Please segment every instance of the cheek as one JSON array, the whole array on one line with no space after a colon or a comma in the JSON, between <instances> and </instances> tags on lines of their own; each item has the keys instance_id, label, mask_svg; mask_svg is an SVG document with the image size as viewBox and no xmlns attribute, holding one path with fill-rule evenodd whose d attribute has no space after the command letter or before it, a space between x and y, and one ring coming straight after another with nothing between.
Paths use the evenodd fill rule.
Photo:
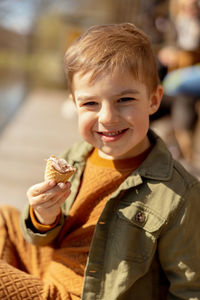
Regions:
<instances>
[{"instance_id":1,"label":"cheek","mask_svg":"<svg viewBox=\"0 0 200 300\"><path fill-rule=\"evenodd\" d=\"M149 127L149 114L147 110L134 110L129 112L129 116L126 119L130 125L131 123L131 125L136 128L136 126L138 130L142 130L142 131L147 127Z\"/></svg>"},{"instance_id":2,"label":"cheek","mask_svg":"<svg viewBox=\"0 0 200 300\"><path fill-rule=\"evenodd\" d=\"M83 113L79 113L78 116L79 130L81 134L83 137L88 136L91 132L94 125L94 121L91 115L92 114Z\"/></svg>"},{"instance_id":3,"label":"cheek","mask_svg":"<svg viewBox=\"0 0 200 300\"><path fill-rule=\"evenodd\" d=\"M135 109L129 109L129 111L127 111L124 115L127 121L129 121L131 123L142 123L149 119L149 113L147 108L139 108Z\"/></svg>"}]
</instances>

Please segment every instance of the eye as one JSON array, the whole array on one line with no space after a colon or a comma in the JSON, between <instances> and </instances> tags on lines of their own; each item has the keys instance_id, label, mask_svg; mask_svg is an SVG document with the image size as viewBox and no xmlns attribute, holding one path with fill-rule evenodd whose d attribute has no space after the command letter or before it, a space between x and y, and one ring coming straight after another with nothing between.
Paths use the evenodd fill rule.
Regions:
<instances>
[{"instance_id":1,"label":"eye","mask_svg":"<svg viewBox=\"0 0 200 300\"><path fill-rule=\"evenodd\" d=\"M98 104L97 102L93 101L89 101L84 103L83 102L82 106L94 106Z\"/></svg>"},{"instance_id":2,"label":"eye","mask_svg":"<svg viewBox=\"0 0 200 300\"><path fill-rule=\"evenodd\" d=\"M136 100L132 97L123 97L119 99L118 102L126 102L132 101Z\"/></svg>"}]
</instances>

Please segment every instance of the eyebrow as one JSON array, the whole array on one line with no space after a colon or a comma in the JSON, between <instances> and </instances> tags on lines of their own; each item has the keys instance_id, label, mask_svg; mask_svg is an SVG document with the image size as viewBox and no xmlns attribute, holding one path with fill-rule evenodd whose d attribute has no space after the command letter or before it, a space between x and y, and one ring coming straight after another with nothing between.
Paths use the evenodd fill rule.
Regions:
<instances>
[{"instance_id":1,"label":"eyebrow","mask_svg":"<svg viewBox=\"0 0 200 300\"><path fill-rule=\"evenodd\" d=\"M77 97L77 101L84 101L93 100L98 97L94 95L92 96L87 95L85 96L79 96Z\"/></svg>"},{"instance_id":2,"label":"eyebrow","mask_svg":"<svg viewBox=\"0 0 200 300\"><path fill-rule=\"evenodd\" d=\"M122 96L126 94L138 94L139 93L137 89L125 89L127 90L122 90L119 94L113 95L116 96Z\"/></svg>"},{"instance_id":3,"label":"eyebrow","mask_svg":"<svg viewBox=\"0 0 200 300\"><path fill-rule=\"evenodd\" d=\"M112 95L111 94L111 98L124 96L124 95L129 94L137 94L139 93L137 89L125 89L127 90L123 90L116 94ZM81 97L81 95L77 97L77 101L88 101L93 100L97 98L99 97L95 95L92 96L88 95L82 95Z\"/></svg>"}]
</instances>

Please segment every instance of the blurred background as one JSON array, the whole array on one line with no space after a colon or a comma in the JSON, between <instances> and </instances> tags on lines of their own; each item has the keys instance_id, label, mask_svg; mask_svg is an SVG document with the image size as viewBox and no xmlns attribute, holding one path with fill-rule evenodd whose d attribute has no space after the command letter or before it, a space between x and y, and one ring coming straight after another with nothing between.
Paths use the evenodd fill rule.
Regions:
<instances>
[{"instance_id":1,"label":"blurred background","mask_svg":"<svg viewBox=\"0 0 200 300\"><path fill-rule=\"evenodd\" d=\"M198 177L200 168L199 159L200 148L198 143L199 137L198 113L199 109L198 101L200 97L199 84L194 85L192 92L177 91L177 85L180 81L181 74L175 72L193 67L197 68L195 80L199 79L199 64L200 60L199 49L199 1L191 0L87 0L0 0L0 204L10 204L21 209L26 202L26 191L28 187L42 180L46 158L51 154L58 155L73 143L80 140L73 104L68 97L67 86L63 69L63 57L66 50L73 40L87 28L95 24L130 22L135 24L148 34L152 42L158 62L158 69L161 81L166 91L160 112L151 121L151 126L165 139L173 156L181 161L194 175ZM184 100L179 100L179 106L174 109L174 99L182 97L189 99L186 103L190 103L193 126L176 126L176 121ZM188 22L192 21L192 35L186 33L186 37L195 36L191 41L183 41L180 31L185 32L183 27L188 17ZM177 3L179 2L186 2L182 8L183 21L181 24ZM182 52L189 56L179 62ZM189 112L188 106L184 111ZM178 23L175 21L178 15Z\"/></svg>"}]
</instances>

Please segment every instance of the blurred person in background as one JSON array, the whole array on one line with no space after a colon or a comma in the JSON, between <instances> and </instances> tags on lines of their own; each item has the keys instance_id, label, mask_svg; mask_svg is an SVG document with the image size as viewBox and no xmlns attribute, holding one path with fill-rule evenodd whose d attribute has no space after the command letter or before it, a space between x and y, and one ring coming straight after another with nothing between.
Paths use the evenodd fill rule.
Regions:
<instances>
[{"instance_id":1,"label":"blurred person in background","mask_svg":"<svg viewBox=\"0 0 200 300\"><path fill-rule=\"evenodd\" d=\"M193 138L195 135L195 131L198 118L198 113L196 104L200 96L199 86L200 82L200 73L199 69L200 57L200 1L196 0L171 0L169 3L169 10L172 27L171 28L171 43L162 48L158 53L158 67L160 78L163 82L164 91L164 95L160 110L157 116L158 118L168 114L171 115L173 131L178 143L178 148L175 152L175 156L177 156L177 152L181 152L178 155L190 164L194 164L194 151Z\"/></svg>"},{"instance_id":2,"label":"blurred person in background","mask_svg":"<svg viewBox=\"0 0 200 300\"><path fill-rule=\"evenodd\" d=\"M171 0L169 4L169 8L170 18L172 26L171 31L171 42L160 50L158 53L158 57L160 62L167 67L169 71L179 68L188 66L200 62L200 4L199 0Z\"/></svg>"},{"instance_id":3,"label":"blurred person in background","mask_svg":"<svg viewBox=\"0 0 200 300\"><path fill-rule=\"evenodd\" d=\"M199 64L183 68L182 68L169 72L163 81L163 85L165 93L165 96L169 96L171 100L171 117L175 135L179 145L184 158L191 164L194 165L196 164L195 146L193 141L196 134L196 129L197 123L199 116L198 109L200 101L200 64Z\"/></svg>"}]
</instances>

